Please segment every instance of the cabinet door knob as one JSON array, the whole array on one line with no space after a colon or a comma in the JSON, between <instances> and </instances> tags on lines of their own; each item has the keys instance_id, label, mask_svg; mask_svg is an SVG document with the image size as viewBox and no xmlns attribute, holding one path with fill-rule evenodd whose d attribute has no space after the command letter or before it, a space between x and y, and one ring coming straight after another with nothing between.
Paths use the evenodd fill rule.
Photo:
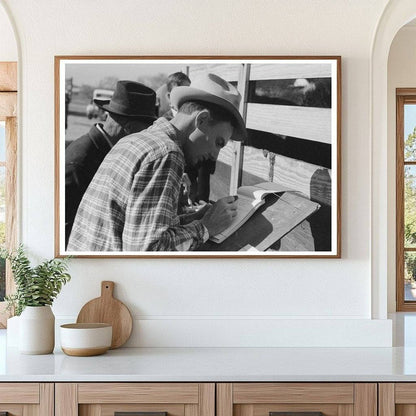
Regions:
<instances>
[{"instance_id":1,"label":"cabinet door knob","mask_svg":"<svg viewBox=\"0 0 416 416\"><path fill-rule=\"evenodd\" d=\"M307 412L299 412L295 411L291 412L290 411L288 412L269 412L269 416L324 416L322 412L313 412L315 411Z\"/></svg>"},{"instance_id":2,"label":"cabinet door knob","mask_svg":"<svg viewBox=\"0 0 416 416\"><path fill-rule=\"evenodd\" d=\"M114 416L167 416L167 412L143 412L137 411L139 412L116 412L115 411Z\"/></svg>"}]
</instances>

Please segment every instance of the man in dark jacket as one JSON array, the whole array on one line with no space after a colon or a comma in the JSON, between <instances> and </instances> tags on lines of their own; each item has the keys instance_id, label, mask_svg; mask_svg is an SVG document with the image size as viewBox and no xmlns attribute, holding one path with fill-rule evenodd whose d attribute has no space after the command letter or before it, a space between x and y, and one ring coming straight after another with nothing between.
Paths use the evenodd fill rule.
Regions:
<instances>
[{"instance_id":1,"label":"man in dark jacket","mask_svg":"<svg viewBox=\"0 0 416 416\"><path fill-rule=\"evenodd\" d=\"M94 100L99 107L108 112L108 116L104 124L95 124L88 133L75 140L66 148L65 155L65 246L67 245L77 211L79 205L85 192L104 158L114 145L124 136L147 129L156 119L155 108L156 95L153 90L139 83L131 81L118 81L112 100Z\"/></svg>"}]
</instances>

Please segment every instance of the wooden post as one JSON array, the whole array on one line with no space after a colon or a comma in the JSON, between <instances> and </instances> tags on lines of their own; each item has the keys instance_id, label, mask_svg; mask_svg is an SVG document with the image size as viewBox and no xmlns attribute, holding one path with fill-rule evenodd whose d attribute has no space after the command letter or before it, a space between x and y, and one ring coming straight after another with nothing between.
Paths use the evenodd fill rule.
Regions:
<instances>
[{"instance_id":1,"label":"wooden post","mask_svg":"<svg viewBox=\"0 0 416 416\"><path fill-rule=\"evenodd\" d=\"M240 142L233 142L233 158L231 167L230 190L230 195L235 195L239 186L241 186L242 176L242 170L244 154L244 145ZM238 83L237 87L242 97L239 110L242 116L244 121L246 120L247 110L248 84L249 84L250 72L251 64L243 64Z\"/></svg>"}]
</instances>

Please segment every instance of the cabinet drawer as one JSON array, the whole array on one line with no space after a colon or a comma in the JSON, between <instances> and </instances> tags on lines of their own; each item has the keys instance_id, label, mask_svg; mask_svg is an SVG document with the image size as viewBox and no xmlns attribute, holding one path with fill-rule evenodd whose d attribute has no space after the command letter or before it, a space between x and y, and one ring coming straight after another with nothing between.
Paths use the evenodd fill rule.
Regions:
<instances>
[{"instance_id":1,"label":"cabinet drawer","mask_svg":"<svg viewBox=\"0 0 416 416\"><path fill-rule=\"evenodd\" d=\"M132 415L135 413L140 414L140 416L155 415L161 413L161 415L165 412L166 416L185 416L185 406L177 404L167 404L163 405L163 412L160 405L139 404L117 403L111 404L79 404L79 415L82 416L92 415L109 416L113 416L118 413L131 413Z\"/></svg>"},{"instance_id":2,"label":"cabinet drawer","mask_svg":"<svg viewBox=\"0 0 416 416\"><path fill-rule=\"evenodd\" d=\"M344 416L377 416L377 385L373 383L219 383L217 387L217 416Z\"/></svg>"},{"instance_id":3,"label":"cabinet drawer","mask_svg":"<svg viewBox=\"0 0 416 416\"><path fill-rule=\"evenodd\" d=\"M75 383L59 383L55 387L56 416L113 416L117 413L129 412L152 416L159 413L168 416L215 416L215 383Z\"/></svg>"},{"instance_id":4,"label":"cabinet drawer","mask_svg":"<svg viewBox=\"0 0 416 416\"><path fill-rule=\"evenodd\" d=\"M39 383L0 383L0 403L11 403L38 404L40 400Z\"/></svg>"},{"instance_id":5,"label":"cabinet drawer","mask_svg":"<svg viewBox=\"0 0 416 416\"><path fill-rule=\"evenodd\" d=\"M171 383L167 384L151 383L113 383L109 384L93 383L80 383L78 386L78 403L171 403L198 404L199 400L199 385L196 383Z\"/></svg>"},{"instance_id":6,"label":"cabinet drawer","mask_svg":"<svg viewBox=\"0 0 416 416\"><path fill-rule=\"evenodd\" d=\"M10 416L43 415L41 416L53 416L54 406L54 385L50 383L0 383L0 414L4 413Z\"/></svg>"}]
</instances>

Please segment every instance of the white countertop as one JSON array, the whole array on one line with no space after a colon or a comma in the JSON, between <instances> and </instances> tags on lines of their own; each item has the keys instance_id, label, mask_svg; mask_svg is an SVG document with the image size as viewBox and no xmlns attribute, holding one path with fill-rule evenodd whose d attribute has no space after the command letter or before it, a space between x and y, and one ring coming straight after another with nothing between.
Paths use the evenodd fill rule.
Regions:
<instances>
[{"instance_id":1,"label":"white countertop","mask_svg":"<svg viewBox=\"0 0 416 416\"><path fill-rule=\"evenodd\" d=\"M204 382L229 382L246 381L257 382L326 381L331 382L342 381L361 382L416 381L416 335L416 314L395 314L393 318L396 347L390 348L122 348L109 351L104 355L93 357L71 357L64 354L57 345L54 354L44 355L23 355L18 353L16 348L6 348L6 330L0 330L0 382L130 382Z\"/></svg>"},{"instance_id":2,"label":"white countertop","mask_svg":"<svg viewBox=\"0 0 416 416\"><path fill-rule=\"evenodd\" d=\"M21 355L13 348L6 349L5 331L0 331L0 381L75 382L87 381L142 382L202 381L211 382L238 381L399 381L416 381L416 347L379 348L121 348L96 357L69 357L57 348L54 354L44 355Z\"/></svg>"}]
</instances>

